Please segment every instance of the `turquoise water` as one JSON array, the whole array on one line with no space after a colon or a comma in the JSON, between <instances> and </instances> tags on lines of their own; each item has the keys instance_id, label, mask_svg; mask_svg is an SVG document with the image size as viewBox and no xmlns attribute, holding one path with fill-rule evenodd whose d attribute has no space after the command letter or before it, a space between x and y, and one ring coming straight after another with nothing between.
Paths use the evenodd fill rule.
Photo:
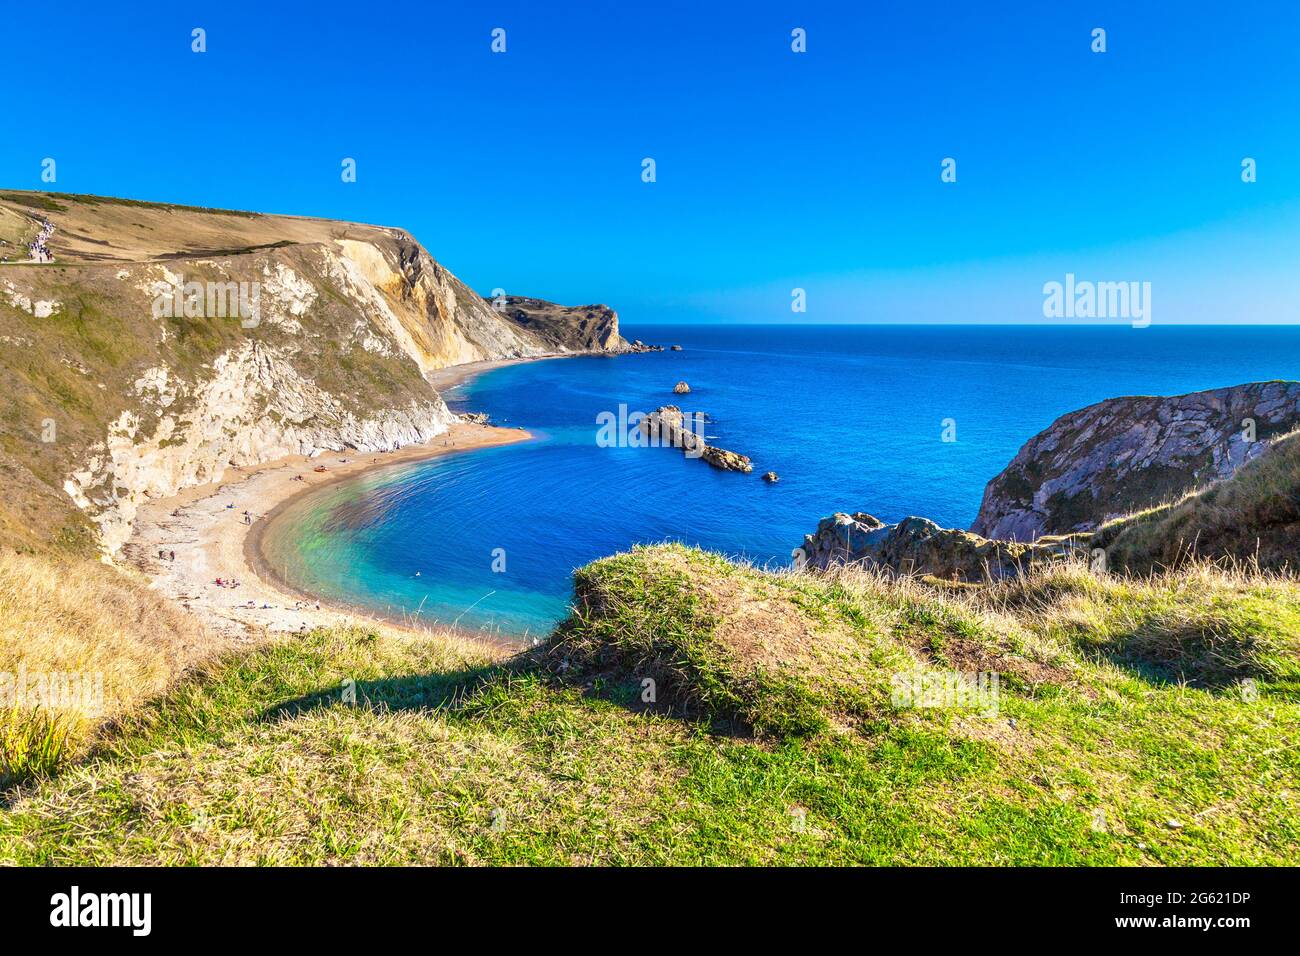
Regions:
<instances>
[{"instance_id":1,"label":"turquoise water","mask_svg":"<svg viewBox=\"0 0 1300 956\"><path fill-rule=\"evenodd\" d=\"M625 331L650 342L683 345L683 352L543 361L498 369L446 394L453 408L488 411L496 424L525 426L537 440L399 467L329 487L294 504L264 543L269 559L291 583L309 592L400 617L514 634L546 632L566 612L572 568L640 542L680 540L762 563L789 563L790 553L821 517L837 510L865 510L889 522L914 514L964 528L975 518L985 483L1005 466L1024 442L1061 414L1105 398L1128 394L1172 394L1265 379L1300 377L1300 328L1240 328L801 327L638 327ZM651 410L667 402L710 414L709 441L751 456L754 475L721 472L668 448L603 447L597 442L599 414ZM757 477L769 468L781 474L780 484L767 485ZM679 399L671 387L684 378L693 392ZM952 419L956 442L942 441L946 419Z\"/></svg>"}]
</instances>

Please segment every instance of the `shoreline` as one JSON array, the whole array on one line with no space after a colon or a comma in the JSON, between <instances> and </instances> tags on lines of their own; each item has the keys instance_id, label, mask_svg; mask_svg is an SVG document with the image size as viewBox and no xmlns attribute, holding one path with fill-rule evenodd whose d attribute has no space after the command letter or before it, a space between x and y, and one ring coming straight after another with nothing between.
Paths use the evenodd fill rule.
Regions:
<instances>
[{"instance_id":1,"label":"shoreline","mask_svg":"<svg viewBox=\"0 0 1300 956\"><path fill-rule=\"evenodd\" d=\"M317 627L345 623L374 623L414 631L424 629L417 623L390 618L372 611L325 600L293 587L276 574L261 552L261 542L270 523L288 504L313 491L365 474L448 455L528 441L534 436L524 430L458 422L427 444L409 445L391 452L327 452L312 458L294 455L245 468L221 481L184 489L180 494L144 504L138 512L134 532L117 559L146 574L154 588L198 616L215 631L233 643L244 643L265 632L298 633ZM491 643L498 647L510 642L474 632L457 632L457 636ZM216 579L238 581L235 587L218 587ZM449 628L431 625L428 630L452 632ZM328 473L314 472L317 465L326 465Z\"/></svg>"},{"instance_id":2,"label":"shoreline","mask_svg":"<svg viewBox=\"0 0 1300 956\"><path fill-rule=\"evenodd\" d=\"M131 537L123 546L115 561L132 566L147 577L152 587L194 614L231 643L246 643L265 633L300 633L315 627L349 623L374 624L413 632L446 634L503 648L524 647L522 639L436 624L425 624L318 596L288 583L265 557L262 546L266 530L288 505L313 491L390 466L402 465L442 456L531 440L535 436L521 427L501 427L461 421L428 443L406 446L390 452L324 452L313 458L297 454L243 468L217 482L186 488L168 498L147 502L138 509ZM550 359L623 356L625 351L589 350L487 360L450 366L430 372L426 380L441 396L485 373L503 367ZM216 579L238 581L234 588L217 587ZM312 470L321 463L330 469L325 475ZM254 517L250 525L241 520L247 511Z\"/></svg>"},{"instance_id":3,"label":"shoreline","mask_svg":"<svg viewBox=\"0 0 1300 956\"><path fill-rule=\"evenodd\" d=\"M607 357L617 357L628 353L617 351L590 350L586 351L545 353L537 355L512 358L486 360L450 366L429 372L425 380L446 399L445 392L454 389L487 372L506 367L539 361L557 359Z\"/></svg>"},{"instance_id":4,"label":"shoreline","mask_svg":"<svg viewBox=\"0 0 1300 956\"><path fill-rule=\"evenodd\" d=\"M329 487L367 475L379 474L389 467L403 466L448 455L525 442L533 439L533 435L523 429L461 423L444 433L446 440L466 442L452 447L426 444L409 446L389 455L399 455L408 448L414 450L411 455L377 462L353 471L341 471L326 479L314 482L278 500L250 529L244 537L243 550L245 565L259 578L289 596L356 620L371 620L408 630L433 630L454 634L460 638L483 641L498 646L516 647L520 642L504 637L494 637L486 632L463 629L449 625L433 624L425 625L410 619L333 599L327 599L290 583L282 573L278 573L262 547L267 532L286 509L309 495L322 492Z\"/></svg>"}]
</instances>

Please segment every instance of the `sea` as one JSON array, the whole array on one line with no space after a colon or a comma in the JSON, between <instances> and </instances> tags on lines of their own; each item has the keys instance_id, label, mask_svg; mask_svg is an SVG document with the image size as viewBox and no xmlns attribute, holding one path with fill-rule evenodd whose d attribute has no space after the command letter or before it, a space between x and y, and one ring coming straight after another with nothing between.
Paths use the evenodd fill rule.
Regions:
<instances>
[{"instance_id":1,"label":"sea","mask_svg":"<svg viewBox=\"0 0 1300 956\"><path fill-rule=\"evenodd\" d=\"M288 504L261 537L265 560L288 584L326 600L415 624L447 626L511 640L543 637L568 613L573 568L642 543L681 541L763 566L782 567L823 516L861 510L888 522L919 514L947 527L968 527L977 514L984 488L1025 442L1062 414L1117 395L1171 395L1262 380L1300 378L1300 328L1255 326L1046 327L931 325L924 326L646 325L625 327L624 335L682 350L527 362L491 370L445 393L454 410L487 412L495 425L527 428L533 440L386 468L321 488ZM721 471L674 448L641 443L635 418L666 403L703 414L707 441L751 457L753 474ZM679 381L688 382L690 394L673 394ZM780 477L774 484L760 480L770 470Z\"/></svg>"}]
</instances>

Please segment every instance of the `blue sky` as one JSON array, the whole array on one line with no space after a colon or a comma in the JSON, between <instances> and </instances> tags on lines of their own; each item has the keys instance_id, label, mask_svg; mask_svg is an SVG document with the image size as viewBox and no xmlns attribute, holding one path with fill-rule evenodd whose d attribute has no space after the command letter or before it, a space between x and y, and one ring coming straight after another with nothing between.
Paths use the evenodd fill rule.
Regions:
<instances>
[{"instance_id":1,"label":"blue sky","mask_svg":"<svg viewBox=\"0 0 1300 956\"><path fill-rule=\"evenodd\" d=\"M1293 2L759 3L266 3L133 4L130 15L87 4L5 4L0 49L9 86L0 138L0 187L59 190L360 220L408 227L438 259L477 289L614 305L626 321L949 321L1042 323L1042 284L1072 272L1086 280L1151 282L1155 322L1296 322L1300 316L1300 11ZM808 312L791 314L791 288L807 289ZM43 158L57 160L57 185L40 183ZM191 53L191 28L207 30L207 53ZM807 54L790 51L792 28L807 30ZM957 183L940 182L943 158L957 159ZM357 159L357 182L340 181L342 158ZM1258 182L1241 182L1241 160L1257 160ZM1090 51L1092 28L1107 30L1107 52ZM657 183L641 182L642 158L656 159ZM506 54L489 50L494 27L506 29Z\"/></svg>"}]
</instances>

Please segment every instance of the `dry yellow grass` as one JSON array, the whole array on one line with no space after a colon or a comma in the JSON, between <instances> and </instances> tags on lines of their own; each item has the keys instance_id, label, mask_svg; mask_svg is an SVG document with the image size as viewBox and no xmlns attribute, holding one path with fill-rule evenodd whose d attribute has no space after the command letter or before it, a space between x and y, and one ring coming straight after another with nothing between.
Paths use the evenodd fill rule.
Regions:
<instances>
[{"instance_id":1,"label":"dry yellow grass","mask_svg":"<svg viewBox=\"0 0 1300 956\"><path fill-rule=\"evenodd\" d=\"M12 554L0 555L0 781L50 770L70 752L80 749L101 722L126 712L168 686L175 678L217 649L217 638L193 618L123 572L92 561Z\"/></svg>"}]
</instances>

